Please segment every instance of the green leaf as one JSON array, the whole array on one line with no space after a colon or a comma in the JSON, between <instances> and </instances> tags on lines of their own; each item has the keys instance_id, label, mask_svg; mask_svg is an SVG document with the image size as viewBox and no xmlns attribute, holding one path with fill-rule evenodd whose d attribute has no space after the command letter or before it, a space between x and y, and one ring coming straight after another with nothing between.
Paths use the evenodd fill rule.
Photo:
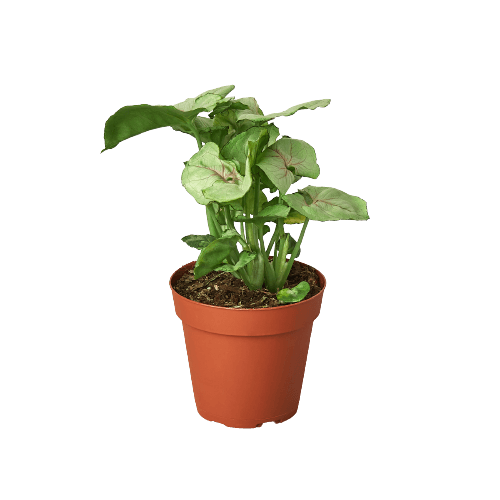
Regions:
<instances>
[{"instance_id":1,"label":"green leaf","mask_svg":"<svg viewBox=\"0 0 500 500\"><path fill-rule=\"evenodd\" d=\"M185 112L178 109L173 106L153 106L146 104L121 107L116 113L109 117L105 124L104 133L105 148L101 151L112 149L125 140L150 130L169 126L177 130L194 136L192 129L191 120L196 117L199 113L206 110L201 107Z\"/></svg>"},{"instance_id":2,"label":"green leaf","mask_svg":"<svg viewBox=\"0 0 500 500\"><path fill-rule=\"evenodd\" d=\"M284 237L289 236L289 242L287 254L288 255L292 253L294 248L297 244L296 240L292 237L290 233L284 233ZM297 257L299 257L300 253L300 247L296 256Z\"/></svg>"},{"instance_id":3,"label":"green leaf","mask_svg":"<svg viewBox=\"0 0 500 500\"><path fill-rule=\"evenodd\" d=\"M287 216L291 208L284 204L279 205L277 204L270 204L267 202L262 204L265 206L254 218L242 216L234 216L234 222L243 222L260 224L261 223L273 221L277 219L287 217Z\"/></svg>"},{"instance_id":4,"label":"green leaf","mask_svg":"<svg viewBox=\"0 0 500 500\"><path fill-rule=\"evenodd\" d=\"M201 250L207 246L211 242L215 240L215 237L209 234L207 235L189 235L182 238L182 241L189 245L191 247Z\"/></svg>"},{"instance_id":5,"label":"green leaf","mask_svg":"<svg viewBox=\"0 0 500 500\"><path fill-rule=\"evenodd\" d=\"M206 91L194 98L189 98L182 102L174 105L178 109L184 111L190 111L198 108L202 108L206 111L211 111L215 108L217 103L221 101L224 97L234 89L234 85L230 85Z\"/></svg>"},{"instance_id":6,"label":"green leaf","mask_svg":"<svg viewBox=\"0 0 500 500\"><path fill-rule=\"evenodd\" d=\"M122 141L153 129L170 126L175 130L195 136L193 132L191 122L199 113L212 110L218 102L234 89L234 85L208 90L195 98L191 98L172 106L165 106L161 105L153 106L146 104L122 107L106 121L104 131L105 148L101 152L114 148Z\"/></svg>"},{"instance_id":7,"label":"green leaf","mask_svg":"<svg viewBox=\"0 0 500 500\"><path fill-rule=\"evenodd\" d=\"M285 217L284 224L303 224L306 220L305 216L301 214L292 208L288 207L288 205L283 205L289 208L288 214L283 217ZM274 206L279 205L279 196L276 196L270 200L266 203L264 203L263 208L271 207Z\"/></svg>"},{"instance_id":8,"label":"green leaf","mask_svg":"<svg viewBox=\"0 0 500 500\"><path fill-rule=\"evenodd\" d=\"M265 208L258 213L258 217L264 217L275 216L276 218L283 217L287 217L290 211L290 207L284 204L275 204L277 205L272 205Z\"/></svg>"},{"instance_id":9,"label":"green leaf","mask_svg":"<svg viewBox=\"0 0 500 500\"><path fill-rule=\"evenodd\" d=\"M287 224L296 224L305 222L306 217L294 209L291 209L287 217L285 218L284 223Z\"/></svg>"},{"instance_id":10,"label":"green leaf","mask_svg":"<svg viewBox=\"0 0 500 500\"><path fill-rule=\"evenodd\" d=\"M284 116L288 116L292 115L298 111L304 109L308 109L313 110L319 107L327 107L330 103L330 99L324 99L312 101L294 106L288 109L283 112L266 115L262 115L253 113L249 113L245 111L238 112L238 120L249 120L255 122L262 122L271 120L277 117Z\"/></svg>"},{"instance_id":11,"label":"green leaf","mask_svg":"<svg viewBox=\"0 0 500 500\"><path fill-rule=\"evenodd\" d=\"M220 266L215 269L217 271L234 272L245 266L256 257L257 254L244 251L239 255L239 258L235 265L227 264Z\"/></svg>"},{"instance_id":12,"label":"green leaf","mask_svg":"<svg viewBox=\"0 0 500 500\"><path fill-rule=\"evenodd\" d=\"M279 130L274 123L272 123L268 125L265 125L268 130L269 134L269 140L267 145L268 147L276 142L277 138L280 134Z\"/></svg>"},{"instance_id":13,"label":"green leaf","mask_svg":"<svg viewBox=\"0 0 500 500\"><path fill-rule=\"evenodd\" d=\"M201 140L204 143L213 142L217 144L220 149L228 142L230 138L228 126L214 126L214 120L206 117L198 116L192 121L197 130Z\"/></svg>"},{"instance_id":14,"label":"green leaf","mask_svg":"<svg viewBox=\"0 0 500 500\"><path fill-rule=\"evenodd\" d=\"M237 249L236 245L239 235L234 235L216 239L207 245L200 253L194 268L194 277L197 279L216 269L230 254L232 250Z\"/></svg>"},{"instance_id":15,"label":"green leaf","mask_svg":"<svg viewBox=\"0 0 500 500\"><path fill-rule=\"evenodd\" d=\"M296 193L283 196L287 204L306 217L313 220L324 221L349 220L369 220L366 202L360 198L330 187L321 187L309 186Z\"/></svg>"},{"instance_id":16,"label":"green leaf","mask_svg":"<svg viewBox=\"0 0 500 500\"><path fill-rule=\"evenodd\" d=\"M314 149L309 144L304 141L284 137L266 149L258 158L257 163L261 170L265 172L270 181L277 187L282 194L288 190L292 183L296 181L296 177L306 176L314 179L319 176L320 170L316 162L316 155Z\"/></svg>"},{"instance_id":17,"label":"green leaf","mask_svg":"<svg viewBox=\"0 0 500 500\"><path fill-rule=\"evenodd\" d=\"M270 232L270 227L268 225L264 225L263 228L263 235L264 235Z\"/></svg>"},{"instance_id":18,"label":"green leaf","mask_svg":"<svg viewBox=\"0 0 500 500\"><path fill-rule=\"evenodd\" d=\"M209 142L203 146L201 150L194 154L190 160L186 163L181 178L182 184L185 188L195 199L200 204L207 205L210 201L227 202L241 198L249 189L251 185L251 172L244 176L239 173L235 162L220 158L219 153L219 148L216 143Z\"/></svg>"},{"instance_id":19,"label":"green leaf","mask_svg":"<svg viewBox=\"0 0 500 500\"><path fill-rule=\"evenodd\" d=\"M238 110L244 110L249 108L249 106L241 102L234 100L234 96L229 98L226 98L219 101L209 115L210 118L214 118L215 115L225 111L229 109Z\"/></svg>"},{"instance_id":20,"label":"green leaf","mask_svg":"<svg viewBox=\"0 0 500 500\"><path fill-rule=\"evenodd\" d=\"M240 199L230 202L231 207L238 211L244 211L243 199ZM247 192L246 197L250 206L254 207L255 190L252 189ZM259 205L258 210L260 211L267 201L265 194L259 190Z\"/></svg>"},{"instance_id":21,"label":"green leaf","mask_svg":"<svg viewBox=\"0 0 500 500\"><path fill-rule=\"evenodd\" d=\"M255 98L251 97L246 97L244 98L240 98L236 100L236 101L246 105L249 111L245 111L245 113L249 113L258 115L262 116L264 114L263 113L258 104ZM239 110L236 114L239 116L241 113Z\"/></svg>"},{"instance_id":22,"label":"green leaf","mask_svg":"<svg viewBox=\"0 0 500 500\"><path fill-rule=\"evenodd\" d=\"M228 137L229 139L241 133L254 126L255 126L255 122L248 120L238 118L241 113L249 113L261 116L262 112L254 98L239 98L232 102L236 105L231 107L214 115L214 126L228 126ZM242 104L248 107L248 109L237 109L237 104Z\"/></svg>"},{"instance_id":23,"label":"green leaf","mask_svg":"<svg viewBox=\"0 0 500 500\"><path fill-rule=\"evenodd\" d=\"M310 286L308 282L303 281L294 287L289 289L283 289L277 292L277 298L280 302L285 303L294 303L303 300L310 290Z\"/></svg>"},{"instance_id":24,"label":"green leaf","mask_svg":"<svg viewBox=\"0 0 500 500\"><path fill-rule=\"evenodd\" d=\"M221 149L221 154L225 159L238 161L240 165L245 165L247 157L247 149L249 141L257 142L258 144L257 148L259 153L269 140L269 130L265 127L252 127L247 130L231 138L227 144Z\"/></svg>"}]
</instances>

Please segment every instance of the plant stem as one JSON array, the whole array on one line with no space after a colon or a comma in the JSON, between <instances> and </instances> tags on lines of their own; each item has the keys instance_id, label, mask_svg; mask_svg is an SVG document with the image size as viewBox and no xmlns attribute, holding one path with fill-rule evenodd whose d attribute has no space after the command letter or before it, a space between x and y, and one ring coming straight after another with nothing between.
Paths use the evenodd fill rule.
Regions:
<instances>
[{"instance_id":1,"label":"plant stem","mask_svg":"<svg viewBox=\"0 0 500 500\"><path fill-rule=\"evenodd\" d=\"M193 120L191 122L191 129L195 138L196 138L198 147L200 151L202 148L202 142L200 137L199 132L194 123L194 117Z\"/></svg>"},{"instance_id":2,"label":"plant stem","mask_svg":"<svg viewBox=\"0 0 500 500\"><path fill-rule=\"evenodd\" d=\"M293 263L299 252L302 241L304 239L304 235L306 231L307 224L309 224L309 218L306 217L306 219L302 225L302 229L298 240L290 256L290 260L286 263L286 254L285 259L286 265L280 267L277 273L277 283L278 289L282 287L289 275L292 268Z\"/></svg>"}]
</instances>

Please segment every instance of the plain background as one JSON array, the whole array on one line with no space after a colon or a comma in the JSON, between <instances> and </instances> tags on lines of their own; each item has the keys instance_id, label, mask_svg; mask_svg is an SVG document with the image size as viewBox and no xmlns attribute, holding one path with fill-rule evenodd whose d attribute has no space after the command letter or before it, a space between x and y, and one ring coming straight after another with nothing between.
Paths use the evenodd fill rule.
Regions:
<instances>
[{"instance_id":1,"label":"plain background","mask_svg":"<svg viewBox=\"0 0 500 500\"><path fill-rule=\"evenodd\" d=\"M483 1L381 1L311 2L264 2L27 2L8 5L2 15L2 90L0 208L0 496L2 500L207 499L329 498L334 499L500 499L498 188L500 114L499 3ZM282 133L308 142L315 148L322 175L315 181L303 179L295 188L311 184L334 187L367 200L370 221L310 222L300 259L322 270L328 281L321 314L314 324L299 410L290 421L250 430L233 429L203 420L196 412L181 323L175 314L168 279L174 270L198 256L180 237L206 232L204 210L180 185L183 163L197 151L193 137L162 128L137 136L102 154L104 121L122 106L134 104L173 104L212 88L233 84L235 97L255 97L266 114L309 100L331 98L331 106L274 120Z\"/></svg>"}]
</instances>

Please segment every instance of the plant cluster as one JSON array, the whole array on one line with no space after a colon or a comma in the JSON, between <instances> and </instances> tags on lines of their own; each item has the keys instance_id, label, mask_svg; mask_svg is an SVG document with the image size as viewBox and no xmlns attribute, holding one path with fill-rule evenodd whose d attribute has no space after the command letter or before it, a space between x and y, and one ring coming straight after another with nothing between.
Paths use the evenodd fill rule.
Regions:
<instances>
[{"instance_id":1,"label":"plant cluster","mask_svg":"<svg viewBox=\"0 0 500 500\"><path fill-rule=\"evenodd\" d=\"M316 100L294 106L280 113L264 114L253 97L236 99L227 96L235 87L231 85L210 90L175 105L138 105L122 107L106 121L104 132L105 150L113 149L122 141L152 129L169 126L178 131L191 135L196 139L199 150L184 164L181 180L182 184L198 203L205 206L209 235L187 235L181 240L200 251L194 270L195 278L199 278L214 270L228 272L243 280L250 290L257 290L264 286L284 303L300 301L309 292L309 283L303 282L292 289L282 289L293 263L299 253L309 221L369 220L365 201L335 188L308 186L292 194L287 194L292 184L304 177L316 179L320 172L313 147L304 141L282 135L272 121L279 116L290 116L300 110L329 106L330 99ZM285 228L290 224L303 224L297 242ZM269 199L264 190L276 195ZM270 238L266 245L264 236L269 233ZM268 223L275 224L272 231Z\"/></svg>"}]
</instances>

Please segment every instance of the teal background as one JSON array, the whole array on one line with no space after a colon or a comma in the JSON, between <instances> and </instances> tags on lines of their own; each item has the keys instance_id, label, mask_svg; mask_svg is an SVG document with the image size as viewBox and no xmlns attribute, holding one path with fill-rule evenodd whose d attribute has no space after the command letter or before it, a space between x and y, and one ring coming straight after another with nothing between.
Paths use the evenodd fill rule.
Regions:
<instances>
[{"instance_id":1,"label":"teal background","mask_svg":"<svg viewBox=\"0 0 500 500\"><path fill-rule=\"evenodd\" d=\"M483 0L362 1L188 2L92 0L85 2L8 2L2 9L0 206L0 496L4 500L190 500L194 499L493 500L500 498L500 443L498 282L498 217L500 94L498 2ZM299 411L290 421L250 430L231 429L204 420L196 413L181 323L175 314L168 279L174 271L199 254L180 240L188 234L206 234L205 211L180 184L184 163L198 150L194 137L169 129L151 130L102 153L104 121L122 106L137 104L173 104L217 86L235 84L233 96L256 97L264 113L275 113L309 100L331 98L330 106L275 119L281 133L313 145L322 174L317 180L302 178L290 191L310 185L331 186L368 201L369 221L309 222L299 260L318 268L328 279L321 314L314 323ZM288 226L297 240L301 225Z\"/></svg>"}]
</instances>

